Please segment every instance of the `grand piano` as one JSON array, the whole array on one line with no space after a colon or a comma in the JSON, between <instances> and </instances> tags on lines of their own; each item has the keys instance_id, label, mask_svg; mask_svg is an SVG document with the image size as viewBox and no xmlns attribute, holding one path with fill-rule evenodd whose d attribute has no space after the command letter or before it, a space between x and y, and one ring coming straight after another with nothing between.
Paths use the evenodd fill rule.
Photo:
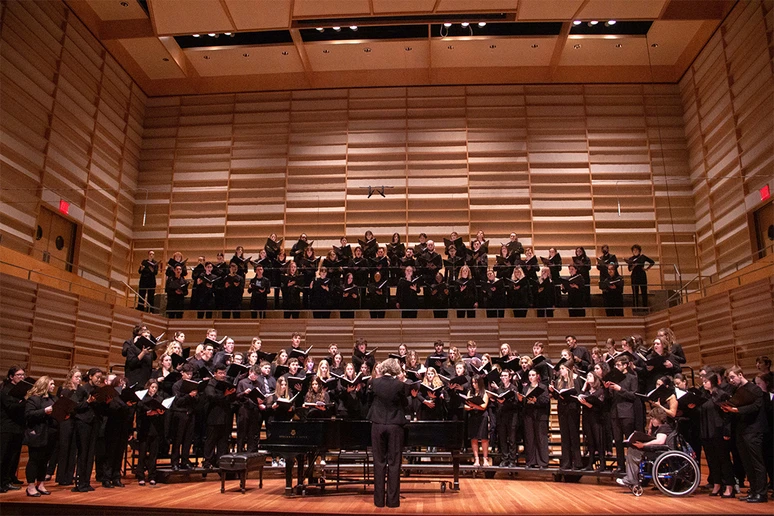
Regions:
<instances>
[{"instance_id":1,"label":"grand piano","mask_svg":"<svg viewBox=\"0 0 774 516\"><path fill-rule=\"evenodd\" d=\"M261 448L274 455L285 458L286 495L305 492L306 487L317 486L324 493L325 482L314 478L314 467L317 457L323 456L332 450L340 450L368 452L371 445L371 422L365 421L327 419L283 422L276 421L269 423L267 429L268 437L266 441L261 443ZM415 421L406 423L404 444L407 448L427 446L432 446L451 453L453 478L451 489L459 491L459 453L464 445L464 423L459 421ZM293 474L294 462L297 463L297 485L295 490L293 484ZM363 483L369 482L369 468L365 467ZM443 491L446 483L441 482Z\"/></svg>"}]
</instances>

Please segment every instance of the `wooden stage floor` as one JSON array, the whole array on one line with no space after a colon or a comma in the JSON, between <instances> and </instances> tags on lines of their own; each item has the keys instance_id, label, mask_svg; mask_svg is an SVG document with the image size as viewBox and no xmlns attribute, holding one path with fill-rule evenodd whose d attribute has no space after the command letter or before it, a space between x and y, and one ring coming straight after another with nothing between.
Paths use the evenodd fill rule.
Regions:
<instances>
[{"instance_id":1,"label":"wooden stage floor","mask_svg":"<svg viewBox=\"0 0 774 516\"><path fill-rule=\"evenodd\" d=\"M331 484L325 496L312 495L290 498L284 496L284 481L278 473L266 470L263 489L258 489L258 480L252 476L248 479L246 494L239 493L238 480L226 481L226 493L222 494L217 474L209 475L207 480L182 484L163 484L140 487L134 479L127 480L125 489L103 489L95 482L96 491L88 493L73 493L67 488L49 485L52 495L38 498L27 498L24 489L0 495L0 512L3 516L18 515L170 515L302 514L315 515L341 514L364 515L385 513L415 515L539 515L543 516L565 514L614 515L655 515L774 514L774 502L763 504L747 504L734 499L711 498L702 490L687 498L670 498L648 488L642 497L636 498L628 491L606 479L583 478L580 483L560 483L546 480L546 476L521 473L514 479L500 474L493 479L461 477L461 490L441 493L438 484L403 484L401 507L396 509L379 509L374 506L372 491L365 493L351 486L337 494Z\"/></svg>"}]
</instances>

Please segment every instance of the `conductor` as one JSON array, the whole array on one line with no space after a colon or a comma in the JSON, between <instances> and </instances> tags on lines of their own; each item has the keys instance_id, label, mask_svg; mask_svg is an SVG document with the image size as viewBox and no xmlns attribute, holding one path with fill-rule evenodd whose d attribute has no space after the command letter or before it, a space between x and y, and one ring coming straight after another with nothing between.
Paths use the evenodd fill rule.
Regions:
<instances>
[{"instance_id":1,"label":"conductor","mask_svg":"<svg viewBox=\"0 0 774 516\"><path fill-rule=\"evenodd\" d=\"M387 507L400 507L400 475L404 437L405 411L407 400L405 393L405 385L399 377L401 373L400 365L397 359L387 359L376 366L378 377L372 381L371 386L374 396L373 403L369 412L369 418L372 423L372 445L374 461L374 502L377 507L385 507L385 494ZM385 480L388 488L385 493Z\"/></svg>"}]
</instances>

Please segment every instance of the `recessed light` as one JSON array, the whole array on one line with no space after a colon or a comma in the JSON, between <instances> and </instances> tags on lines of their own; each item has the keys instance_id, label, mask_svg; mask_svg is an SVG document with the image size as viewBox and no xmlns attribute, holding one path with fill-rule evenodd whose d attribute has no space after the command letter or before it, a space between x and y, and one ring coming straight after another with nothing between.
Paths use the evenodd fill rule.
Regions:
<instances>
[{"instance_id":1,"label":"recessed light","mask_svg":"<svg viewBox=\"0 0 774 516\"><path fill-rule=\"evenodd\" d=\"M414 49L411 47L405 47L405 51L411 51Z\"/></svg>"},{"instance_id":2,"label":"recessed light","mask_svg":"<svg viewBox=\"0 0 774 516\"><path fill-rule=\"evenodd\" d=\"M447 28L448 28L452 26L452 24L447 22L442 25Z\"/></svg>"},{"instance_id":3,"label":"recessed light","mask_svg":"<svg viewBox=\"0 0 774 516\"><path fill-rule=\"evenodd\" d=\"M315 29L319 32L324 32L324 28L320 27L318 27Z\"/></svg>"},{"instance_id":4,"label":"recessed light","mask_svg":"<svg viewBox=\"0 0 774 516\"><path fill-rule=\"evenodd\" d=\"M366 53L370 53L371 52L371 48L366 47L362 50Z\"/></svg>"},{"instance_id":5,"label":"recessed light","mask_svg":"<svg viewBox=\"0 0 774 516\"><path fill-rule=\"evenodd\" d=\"M232 36L232 33L231 32L227 32L223 34L227 36Z\"/></svg>"},{"instance_id":6,"label":"recessed light","mask_svg":"<svg viewBox=\"0 0 774 516\"><path fill-rule=\"evenodd\" d=\"M161 61L168 62L169 60L169 58L165 57L161 59L163 60Z\"/></svg>"},{"instance_id":7,"label":"recessed light","mask_svg":"<svg viewBox=\"0 0 774 516\"><path fill-rule=\"evenodd\" d=\"M247 58L251 55L248 53L244 53L241 55L245 58Z\"/></svg>"},{"instance_id":8,"label":"recessed light","mask_svg":"<svg viewBox=\"0 0 774 516\"><path fill-rule=\"evenodd\" d=\"M334 29L332 30L339 32L341 31L341 27L337 26L335 26L331 28Z\"/></svg>"},{"instance_id":9,"label":"recessed light","mask_svg":"<svg viewBox=\"0 0 774 516\"><path fill-rule=\"evenodd\" d=\"M454 46L452 45L448 45L448 47L446 47L450 50L453 50L454 48Z\"/></svg>"},{"instance_id":10,"label":"recessed light","mask_svg":"<svg viewBox=\"0 0 774 516\"><path fill-rule=\"evenodd\" d=\"M208 36L213 37L217 36L216 35L216 33L208 33Z\"/></svg>"},{"instance_id":11,"label":"recessed light","mask_svg":"<svg viewBox=\"0 0 774 516\"><path fill-rule=\"evenodd\" d=\"M608 26L612 26L616 24L617 23L616 20L610 20L605 24Z\"/></svg>"},{"instance_id":12,"label":"recessed light","mask_svg":"<svg viewBox=\"0 0 774 516\"><path fill-rule=\"evenodd\" d=\"M658 43L654 43L650 45L652 48L657 48L659 46Z\"/></svg>"},{"instance_id":13,"label":"recessed light","mask_svg":"<svg viewBox=\"0 0 774 516\"><path fill-rule=\"evenodd\" d=\"M210 56L209 55L205 55L202 57L206 60L209 60L210 58Z\"/></svg>"},{"instance_id":14,"label":"recessed light","mask_svg":"<svg viewBox=\"0 0 774 516\"><path fill-rule=\"evenodd\" d=\"M358 26L357 25L353 25L349 27L352 31L356 31L358 30Z\"/></svg>"},{"instance_id":15,"label":"recessed light","mask_svg":"<svg viewBox=\"0 0 774 516\"><path fill-rule=\"evenodd\" d=\"M201 37L200 36L200 34L193 34L192 37L197 38Z\"/></svg>"},{"instance_id":16,"label":"recessed light","mask_svg":"<svg viewBox=\"0 0 774 516\"><path fill-rule=\"evenodd\" d=\"M531 47L532 48L534 49L539 47L539 45L537 44L532 44Z\"/></svg>"},{"instance_id":17,"label":"recessed light","mask_svg":"<svg viewBox=\"0 0 774 516\"><path fill-rule=\"evenodd\" d=\"M617 48L622 48L623 45L620 43L618 43L614 46Z\"/></svg>"},{"instance_id":18,"label":"recessed light","mask_svg":"<svg viewBox=\"0 0 774 516\"><path fill-rule=\"evenodd\" d=\"M480 27L484 27L486 26L486 22L479 22L478 25Z\"/></svg>"},{"instance_id":19,"label":"recessed light","mask_svg":"<svg viewBox=\"0 0 774 516\"><path fill-rule=\"evenodd\" d=\"M469 22L462 22L461 25L463 27L467 27L469 26Z\"/></svg>"},{"instance_id":20,"label":"recessed light","mask_svg":"<svg viewBox=\"0 0 774 516\"><path fill-rule=\"evenodd\" d=\"M593 20L589 22L589 25L594 26L598 24L599 22L597 20Z\"/></svg>"},{"instance_id":21,"label":"recessed light","mask_svg":"<svg viewBox=\"0 0 774 516\"><path fill-rule=\"evenodd\" d=\"M498 47L494 44L492 44L488 47L491 49L495 49Z\"/></svg>"},{"instance_id":22,"label":"recessed light","mask_svg":"<svg viewBox=\"0 0 774 516\"><path fill-rule=\"evenodd\" d=\"M572 24L576 26L581 24L583 22L580 20L574 20Z\"/></svg>"},{"instance_id":23,"label":"recessed light","mask_svg":"<svg viewBox=\"0 0 774 516\"><path fill-rule=\"evenodd\" d=\"M127 7L129 6L128 2L124 1L120 2L120 4L122 7Z\"/></svg>"},{"instance_id":24,"label":"recessed light","mask_svg":"<svg viewBox=\"0 0 774 516\"><path fill-rule=\"evenodd\" d=\"M289 55L289 52L287 51L282 51L282 55L285 56Z\"/></svg>"},{"instance_id":25,"label":"recessed light","mask_svg":"<svg viewBox=\"0 0 774 516\"><path fill-rule=\"evenodd\" d=\"M581 44L576 44L572 47L575 49L576 49L576 50L581 48Z\"/></svg>"},{"instance_id":26,"label":"recessed light","mask_svg":"<svg viewBox=\"0 0 774 516\"><path fill-rule=\"evenodd\" d=\"M326 49L322 50L322 53L325 54L329 54L330 52L330 50Z\"/></svg>"}]
</instances>

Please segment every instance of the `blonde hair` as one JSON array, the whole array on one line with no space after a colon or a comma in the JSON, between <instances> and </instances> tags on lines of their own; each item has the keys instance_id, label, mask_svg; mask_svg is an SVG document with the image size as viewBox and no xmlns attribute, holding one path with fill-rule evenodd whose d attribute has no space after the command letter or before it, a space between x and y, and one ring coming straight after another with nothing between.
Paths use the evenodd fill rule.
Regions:
<instances>
[{"instance_id":1,"label":"blonde hair","mask_svg":"<svg viewBox=\"0 0 774 516\"><path fill-rule=\"evenodd\" d=\"M62 387L64 389L69 389L73 387L72 380L75 374L81 372L78 367L73 367L67 374L63 382ZM79 387L76 384L75 388Z\"/></svg>"},{"instance_id":2,"label":"blonde hair","mask_svg":"<svg viewBox=\"0 0 774 516\"><path fill-rule=\"evenodd\" d=\"M424 378L422 382L425 385L430 387L435 388L443 386L443 383L439 376L437 372L434 367L428 367ZM428 383L428 373L432 371L434 374L432 384Z\"/></svg>"},{"instance_id":3,"label":"blonde hair","mask_svg":"<svg viewBox=\"0 0 774 516\"><path fill-rule=\"evenodd\" d=\"M25 399L29 399L32 396L44 396L48 394L48 390L49 384L53 381L51 377L43 375L39 378L28 392L25 397Z\"/></svg>"}]
</instances>

